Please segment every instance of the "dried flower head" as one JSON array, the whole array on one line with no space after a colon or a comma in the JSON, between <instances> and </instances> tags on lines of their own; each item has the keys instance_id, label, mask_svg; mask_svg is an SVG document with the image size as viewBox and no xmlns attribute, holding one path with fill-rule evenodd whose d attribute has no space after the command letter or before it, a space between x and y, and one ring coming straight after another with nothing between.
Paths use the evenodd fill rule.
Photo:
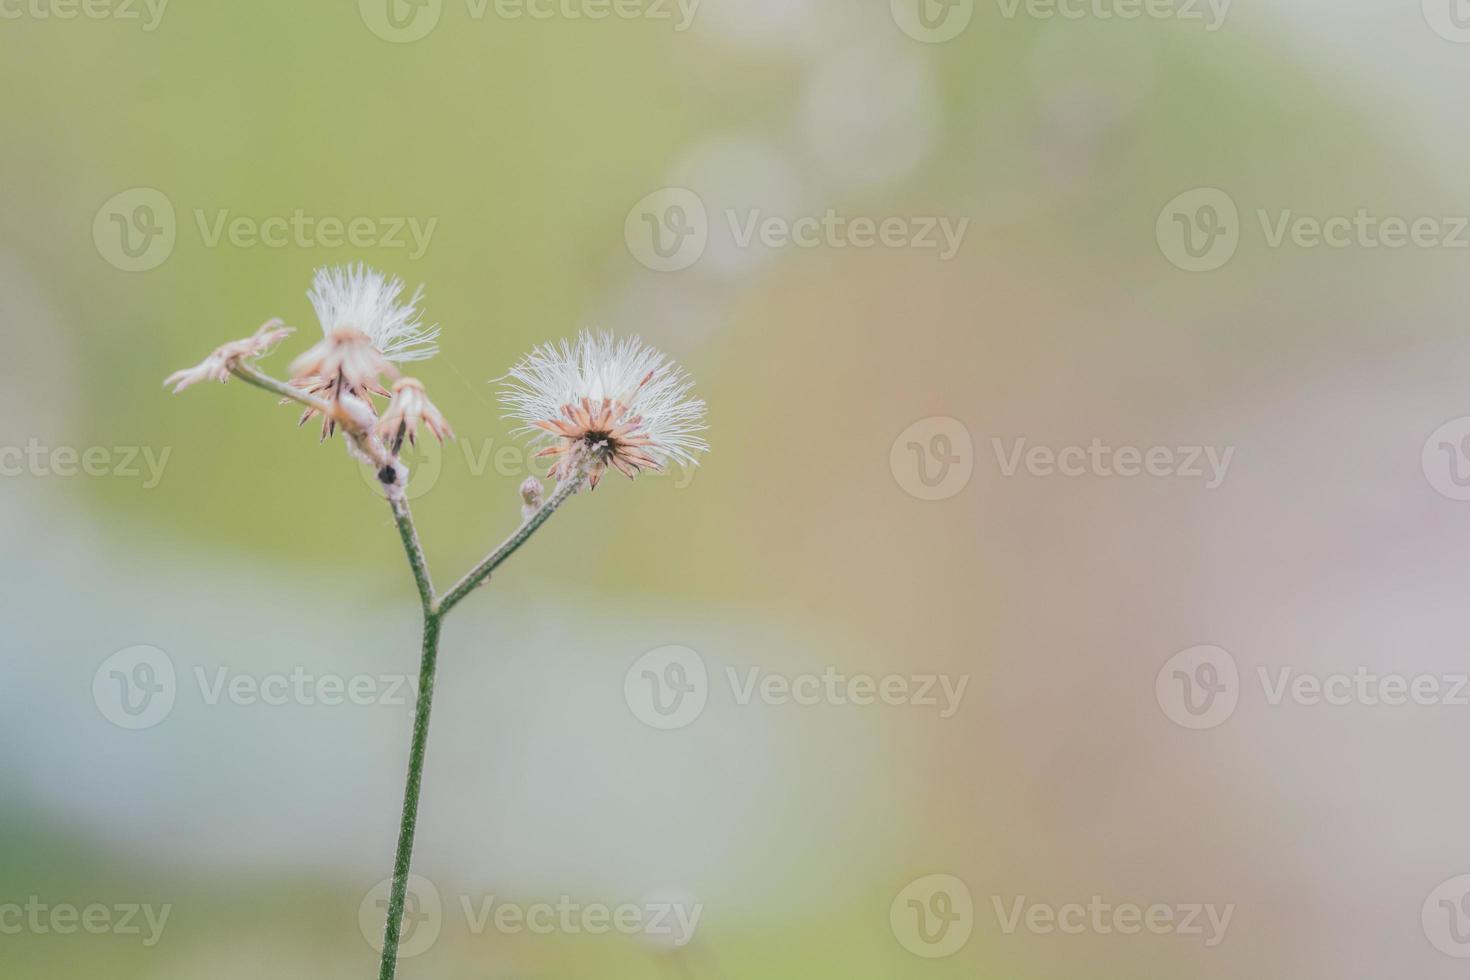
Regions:
<instances>
[{"instance_id":1,"label":"dried flower head","mask_svg":"<svg viewBox=\"0 0 1470 980\"><path fill-rule=\"evenodd\" d=\"M232 367L245 360L250 360L266 354L278 343L293 332L292 328L285 326L280 319L272 319L263 324L252 336L224 344L215 350L198 365L173 373L164 382L165 386L173 385L173 393L177 393L194 384L208 380L224 383L230 378Z\"/></svg>"},{"instance_id":2,"label":"dried flower head","mask_svg":"<svg viewBox=\"0 0 1470 980\"><path fill-rule=\"evenodd\" d=\"M428 398L423 385L417 379L404 377L395 382L391 401L378 424L378 432L396 455L405 439L415 445L418 427L422 423L441 443L453 437L453 432L444 417Z\"/></svg>"},{"instance_id":3,"label":"dried flower head","mask_svg":"<svg viewBox=\"0 0 1470 980\"><path fill-rule=\"evenodd\" d=\"M397 370L372 345L367 335L353 328L344 326L335 328L327 336L291 363L292 384L311 395L332 402L349 395L358 398L370 407L369 394L389 395L381 382L382 376L397 377ZM323 421L322 439L328 437L335 430L335 420L328 416ZM298 422L303 425L316 413L316 409L308 408Z\"/></svg>"},{"instance_id":4,"label":"dried flower head","mask_svg":"<svg viewBox=\"0 0 1470 980\"><path fill-rule=\"evenodd\" d=\"M417 307L423 293L420 286L406 303L398 301L405 287L400 279L386 277L360 263L355 266L318 269L308 295L320 321L325 338L292 363L293 384L315 396L331 401L346 393L368 402L369 394L390 395L381 378L398 378L394 363L426 359L437 353L438 326L423 327ZM323 419L322 438L331 435L335 428L333 418ZM309 408L299 421L303 424L316 413Z\"/></svg>"},{"instance_id":5,"label":"dried flower head","mask_svg":"<svg viewBox=\"0 0 1470 980\"><path fill-rule=\"evenodd\" d=\"M550 474L561 480L581 469L593 489L609 465L631 478L645 468L662 469L670 460L697 466L696 454L709 448L697 434L704 430L704 402L689 396L692 382L661 353L635 338L616 339L606 333L583 332L573 344L566 341L537 347L512 369L500 398L510 417L526 424L517 432L535 432L540 440L552 442L536 455L559 457Z\"/></svg>"},{"instance_id":6,"label":"dried flower head","mask_svg":"<svg viewBox=\"0 0 1470 980\"><path fill-rule=\"evenodd\" d=\"M421 285L405 303L398 300L405 287L399 278L388 277L359 263L355 266L317 269L309 296L326 337L339 327L350 327L365 335L372 346L388 361L400 363L427 359L437 354L438 325L424 327L417 307L424 293Z\"/></svg>"}]
</instances>

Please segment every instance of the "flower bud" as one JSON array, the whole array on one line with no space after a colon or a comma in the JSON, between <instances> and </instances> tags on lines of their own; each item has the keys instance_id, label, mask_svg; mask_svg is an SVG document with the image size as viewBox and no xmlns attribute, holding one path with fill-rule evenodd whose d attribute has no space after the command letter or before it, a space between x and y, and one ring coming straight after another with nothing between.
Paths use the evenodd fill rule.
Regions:
<instances>
[{"instance_id":1,"label":"flower bud","mask_svg":"<svg viewBox=\"0 0 1470 980\"><path fill-rule=\"evenodd\" d=\"M526 479L521 486L519 491L523 502L522 515L524 520L529 520L542 506L544 502L544 490L540 481L536 477L532 476Z\"/></svg>"}]
</instances>

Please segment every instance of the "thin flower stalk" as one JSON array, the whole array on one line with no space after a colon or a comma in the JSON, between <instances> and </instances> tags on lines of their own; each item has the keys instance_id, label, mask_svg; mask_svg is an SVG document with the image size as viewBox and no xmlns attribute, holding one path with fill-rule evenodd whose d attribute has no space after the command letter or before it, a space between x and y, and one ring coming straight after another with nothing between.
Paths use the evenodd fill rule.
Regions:
<instances>
[{"instance_id":1,"label":"thin flower stalk","mask_svg":"<svg viewBox=\"0 0 1470 980\"><path fill-rule=\"evenodd\" d=\"M302 422L320 414L323 440L342 428L351 455L372 468L384 490L420 600L422 626L418 691L379 972L380 980L394 980L421 796L442 625L449 612L481 585L579 491L595 489L608 467L633 478L646 469L661 469L673 462L693 465L708 447L702 439L704 403L689 396L689 379L658 352L636 340L584 333L575 342L537 347L512 369L501 398L511 417L534 435L540 456L554 459L555 490L547 497L538 479L529 479L518 488L523 517L517 529L441 596L436 589L405 492L409 472L400 457L404 444L414 445L421 426L442 442L454 433L418 379L401 377L397 364L431 358L437 351L438 326L424 326L418 311L422 288L403 301L403 283L360 266L318 270L309 296L321 322L323 338L293 362L289 384L264 373L255 364L292 331L278 320L269 321L252 336L220 346L200 364L171 375L165 382L178 392L203 381L241 381L303 407ZM380 415L373 398L389 399Z\"/></svg>"}]
</instances>

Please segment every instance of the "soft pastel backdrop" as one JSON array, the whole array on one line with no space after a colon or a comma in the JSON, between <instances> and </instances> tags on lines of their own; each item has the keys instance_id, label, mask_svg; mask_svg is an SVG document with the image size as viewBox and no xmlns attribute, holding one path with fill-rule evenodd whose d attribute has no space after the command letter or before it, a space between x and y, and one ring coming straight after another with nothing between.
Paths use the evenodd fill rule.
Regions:
<instances>
[{"instance_id":1,"label":"soft pastel backdrop","mask_svg":"<svg viewBox=\"0 0 1470 980\"><path fill-rule=\"evenodd\" d=\"M166 395L161 378L275 315L300 328L275 370L317 330L304 292L316 265L362 260L427 287L426 313L443 325L442 355L416 369L461 439L423 461L414 504L437 577L448 582L514 525L525 467L488 384L531 345L591 326L640 333L682 361L709 403L711 455L697 473L607 486L570 506L448 624L415 865L444 895L443 935L402 977L1039 978L1460 976L1425 936L1420 906L1437 883L1468 870L1470 708L1269 705L1251 686L1256 670L1463 672L1470 505L1436 493L1419 460L1430 432L1470 410L1466 250L1269 247L1255 212L1454 216L1470 209L1463 166L1470 48L1435 31L1417 1L1236 3L1216 31L1199 21L1045 18L980 2L966 31L942 44L913 38L877 0L703 0L688 31L667 20L512 19L447 0L431 33L404 44L374 34L372 3L168 4L160 20L64 18L1 2L0 445L167 451L161 479L26 472L0 479L0 903L170 904L164 936L0 934L0 975L28 980L368 977L377 963L357 920L363 895L389 871L408 735L408 707L206 703L194 672L402 675L416 668L416 603L387 511L342 450L294 427L294 412L239 384ZM675 894L704 908L696 939L683 949L621 936L472 934L458 900L491 894L510 902L623 902ZM1004 475L991 441L1083 446L1095 436L1115 445L1234 446L1226 481ZM1114 901L1235 905L1220 946L1181 936L1005 934L991 897L1057 904ZM961 707L738 704L721 680L724 669L968 677ZM960 250L741 247L722 222L725 210L792 216L968 218ZM196 217L292 215L435 221L427 249L209 243ZM1173 725L1155 698L1155 674L1175 652L1217 643L1237 659L1248 688L1229 723L1200 733ZM715 678L705 714L680 731L654 731L624 703L623 674L647 651L674 643L699 651ZM109 723L92 695L99 665L135 644L164 650L179 671L178 705L161 725L133 732ZM973 936L947 959L914 956L890 927L890 905L909 882L936 873L965 880L977 906ZM716 226L701 260L678 272L651 271L624 234L630 208L667 185L694 190ZM1239 251L1214 272L1181 272L1154 234L1164 204L1199 187L1222 188L1240 208ZM154 269L125 272L93 234L100 208L135 187L161 191L175 210L173 250ZM973 446L973 478L945 500L920 500L889 452L905 429L937 416L958 419Z\"/></svg>"}]
</instances>

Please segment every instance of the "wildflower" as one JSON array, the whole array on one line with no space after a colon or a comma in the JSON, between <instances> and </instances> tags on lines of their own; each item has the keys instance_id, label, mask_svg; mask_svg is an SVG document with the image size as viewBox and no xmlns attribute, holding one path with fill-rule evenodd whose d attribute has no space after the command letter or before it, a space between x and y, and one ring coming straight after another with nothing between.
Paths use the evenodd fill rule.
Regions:
<instances>
[{"instance_id":1,"label":"wildflower","mask_svg":"<svg viewBox=\"0 0 1470 980\"><path fill-rule=\"evenodd\" d=\"M292 363L293 384L316 397L331 401L346 393L367 401L369 394L390 396L381 379L399 377L394 363L427 359L437 352L438 327L424 327L416 307L422 296L421 286L405 304L398 301L405 285L398 278L389 278L360 264L352 267L317 269L309 296L322 327L325 338ZM323 439L334 432L334 421L329 417L323 420ZM300 419L302 425L316 413L309 408Z\"/></svg>"},{"instance_id":2,"label":"wildflower","mask_svg":"<svg viewBox=\"0 0 1470 980\"><path fill-rule=\"evenodd\" d=\"M365 335L373 347L388 361L399 363L428 359L437 353L438 326L423 326L417 307L424 294L421 285L405 303L398 300L405 287L400 279L383 275L360 264L355 266L317 269L311 290L307 292L326 336L339 327L351 327Z\"/></svg>"},{"instance_id":3,"label":"wildflower","mask_svg":"<svg viewBox=\"0 0 1470 980\"><path fill-rule=\"evenodd\" d=\"M254 335L222 345L196 366L176 372L165 379L164 386L173 385L173 393L177 393L194 384L208 380L224 383L229 379L233 367L242 361L256 358L267 353L278 343L293 332L292 328L285 326L280 319L271 319L261 326Z\"/></svg>"},{"instance_id":4,"label":"wildflower","mask_svg":"<svg viewBox=\"0 0 1470 980\"><path fill-rule=\"evenodd\" d=\"M453 433L447 422L437 408L428 398L421 382L413 378L401 378L394 384L391 402L378 424L379 435L389 444L396 455L405 439L411 444L416 444L417 427L422 423L441 443L447 438L453 439Z\"/></svg>"},{"instance_id":5,"label":"wildflower","mask_svg":"<svg viewBox=\"0 0 1470 980\"><path fill-rule=\"evenodd\" d=\"M594 335L584 330L575 342L538 346L512 369L500 398L510 417L526 424L517 432L535 432L538 440L551 442L537 457L559 457L549 474L565 480L580 472L594 490L609 465L631 478L645 469L661 469L671 461L697 465L696 454L707 451L707 443L696 434L704 429L704 401L690 397L691 381L661 353L635 338L614 339L609 333Z\"/></svg>"}]
</instances>

